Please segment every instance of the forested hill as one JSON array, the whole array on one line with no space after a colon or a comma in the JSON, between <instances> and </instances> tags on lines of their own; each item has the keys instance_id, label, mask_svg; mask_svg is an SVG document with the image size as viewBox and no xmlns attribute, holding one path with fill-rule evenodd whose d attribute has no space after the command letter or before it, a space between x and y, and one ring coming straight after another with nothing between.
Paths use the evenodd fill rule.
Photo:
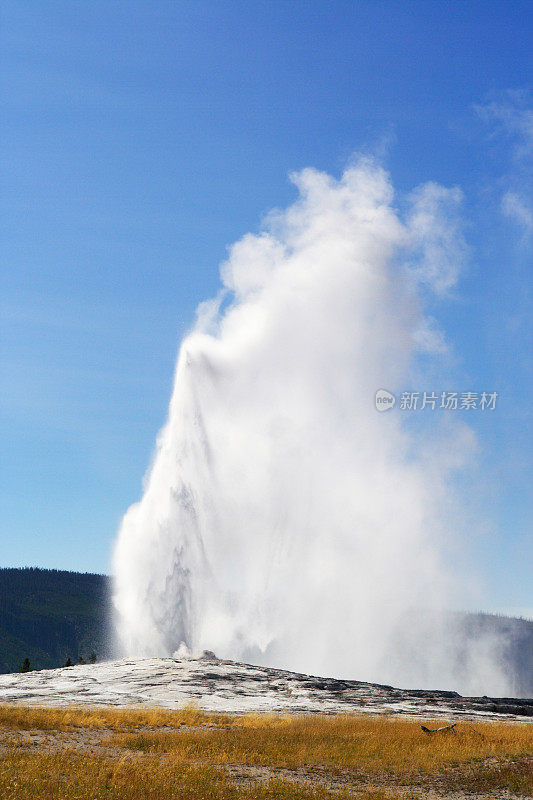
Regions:
<instances>
[{"instance_id":1,"label":"forested hill","mask_svg":"<svg viewBox=\"0 0 533 800\"><path fill-rule=\"evenodd\" d=\"M29 659L32 669L52 668L64 665L69 657L74 664L82 657L86 662L93 653L99 661L110 656L109 638L110 578L103 575L34 568L2 568L0 572L0 672L12 672L18 670L25 658Z\"/></svg>"}]
</instances>

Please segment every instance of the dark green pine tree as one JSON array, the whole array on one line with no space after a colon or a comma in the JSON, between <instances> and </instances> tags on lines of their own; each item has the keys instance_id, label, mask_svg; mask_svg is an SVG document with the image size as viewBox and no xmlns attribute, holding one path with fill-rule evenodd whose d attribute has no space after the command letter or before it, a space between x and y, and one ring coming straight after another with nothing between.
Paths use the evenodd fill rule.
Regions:
<instances>
[{"instance_id":1,"label":"dark green pine tree","mask_svg":"<svg viewBox=\"0 0 533 800\"><path fill-rule=\"evenodd\" d=\"M21 666L19 668L19 672L24 673L31 671L31 667L29 658L27 657L26 657L23 662Z\"/></svg>"}]
</instances>

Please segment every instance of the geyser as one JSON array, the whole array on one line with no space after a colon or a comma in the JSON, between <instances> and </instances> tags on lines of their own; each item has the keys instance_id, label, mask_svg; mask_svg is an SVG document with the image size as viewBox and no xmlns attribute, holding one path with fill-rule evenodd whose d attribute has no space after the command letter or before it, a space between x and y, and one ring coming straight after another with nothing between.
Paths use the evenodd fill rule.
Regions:
<instances>
[{"instance_id":1,"label":"geyser","mask_svg":"<svg viewBox=\"0 0 533 800\"><path fill-rule=\"evenodd\" d=\"M393 208L393 194L388 175L371 161L361 160L338 180L309 168L293 176L300 197L287 210L270 214L260 235L246 235L232 247L221 269L223 288L218 298L200 305L195 329L182 341L167 423L160 434L142 500L126 512L114 554L116 626L123 651L130 655L169 655L185 645L192 653L209 648L220 656L302 671L421 687L449 687L465 692L503 694L508 688L498 661L502 643L488 639L466 643L440 611L445 608L452 583L442 556L443 543L449 535L447 501L450 472L461 463L472 437L457 416L447 422L445 447L405 426L408 415L395 409L378 414L374 406L375 390L399 391L413 377L421 350L433 364L443 355L443 337L424 313L423 296L448 292L458 277L463 247L456 223L460 192L428 183L407 199L403 216Z\"/></svg>"}]
</instances>

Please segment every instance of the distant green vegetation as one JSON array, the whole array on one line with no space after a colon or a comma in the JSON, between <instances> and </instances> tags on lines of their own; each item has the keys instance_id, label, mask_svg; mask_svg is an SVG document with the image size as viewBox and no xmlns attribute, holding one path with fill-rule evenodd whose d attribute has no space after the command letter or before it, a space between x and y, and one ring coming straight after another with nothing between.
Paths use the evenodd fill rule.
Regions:
<instances>
[{"instance_id":1,"label":"distant green vegetation","mask_svg":"<svg viewBox=\"0 0 533 800\"><path fill-rule=\"evenodd\" d=\"M0 568L0 672L12 672L31 669L53 668L65 665L68 659L75 664L81 659L87 663L95 657L99 660L110 656L109 640L110 578L103 575L33 568Z\"/></svg>"}]
</instances>

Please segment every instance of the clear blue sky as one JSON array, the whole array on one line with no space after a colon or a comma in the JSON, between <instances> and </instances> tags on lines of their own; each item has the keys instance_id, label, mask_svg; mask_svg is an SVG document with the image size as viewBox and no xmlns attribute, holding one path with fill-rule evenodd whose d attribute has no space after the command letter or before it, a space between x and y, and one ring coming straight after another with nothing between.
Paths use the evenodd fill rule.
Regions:
<instances>
[{"instance_id":1,"label":"clear blue sky","mask_svg":"<svg viewBox=\"0 0 533 800\"><path fill-rule=\"evenodd\" d=\"M487 607L532 609L528 571L532 557L528 484L531 478L531 341L532 181L531 2L343 1L227 2L16 2L4 0L2 18L2 286L2 508L0 565L35 565L91 571L108 571L111 546L122 512L139 497L156 435L165 418L179 340L193 321L196 304L218 291L218 266L231 242L257 227L265 212L294 198L287 173L309 165L338 174L355 151L381 149L396 188L402 193L427 180L462 187L469 265L454 297L432 309L453 347L455 377L459 390L491 388L501 393L498 412L470 419L480 441L481 506L485 506L488 533L473 536L472 555L488 572Z\"/></svg>"}]
</instances>

